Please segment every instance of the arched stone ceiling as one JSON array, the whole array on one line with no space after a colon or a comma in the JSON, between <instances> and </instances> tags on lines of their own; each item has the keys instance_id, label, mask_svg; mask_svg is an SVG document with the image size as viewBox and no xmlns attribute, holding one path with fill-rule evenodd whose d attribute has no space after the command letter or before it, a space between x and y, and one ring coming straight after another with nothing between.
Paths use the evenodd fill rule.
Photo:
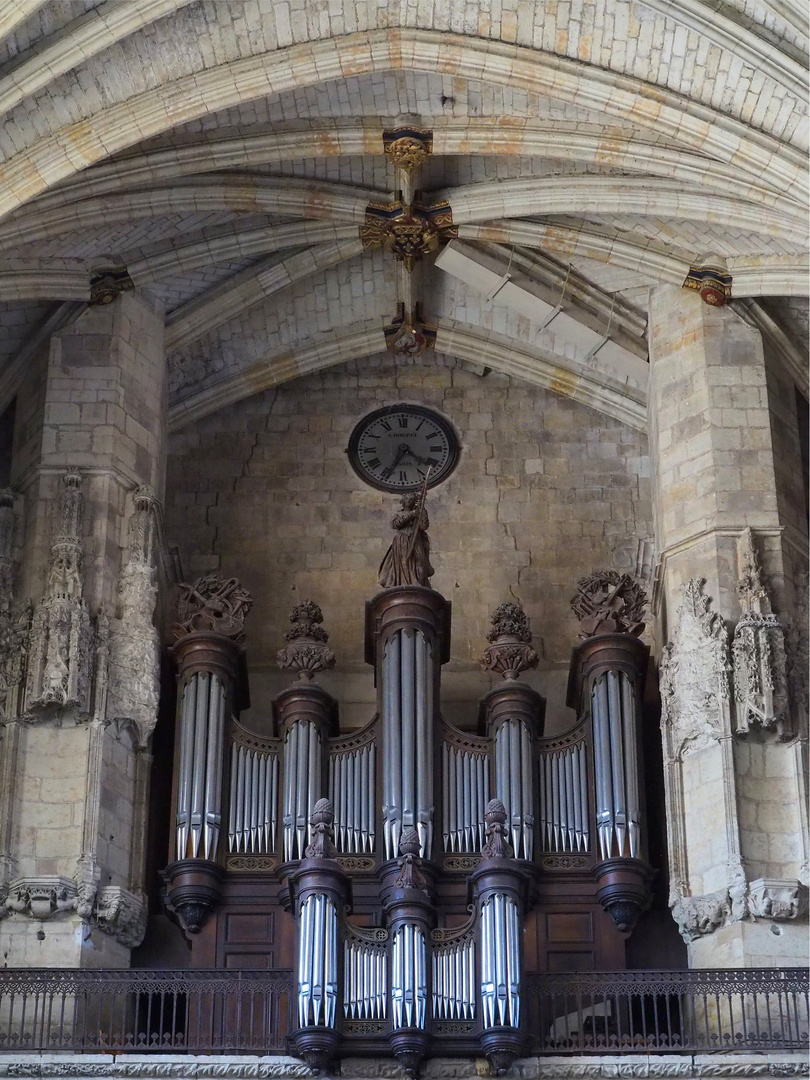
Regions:
<instances>
[{"instance_id":1,"label":"arched stone ceiling","mask_svg":"<svg viewBox=\"0 0 810 1080\"><path fill-rule=\"evenodd\" d=\"M644 336L647 289L659 282L679 284L705 254L726 259L741 314L754 319L799 379L806 348L808 279L807 168L808 15L799 0L584 0L573 4L520 0L359 0L315 4L286 0L0 0L0 409L14 394L36 335L76 317L91 298L91 280L107 272L144 291L166 312L172 424L176 426L299 374L379 352L399 303L416 303L437 330L436 347L480 370L493 369L545 386L641 428L645 424ZM433 144L417 183L424 202L448 201L466 260L519 273L529 292L559 301L586 337L603 334L629 348L627 370L601 362L597 352L452 274L427 256L409 276L390 254L364 247L360 235L369 202L391 203L404 180L384 152L383 132L406 124L433 131Z\"/></svg>"}]
</instances>

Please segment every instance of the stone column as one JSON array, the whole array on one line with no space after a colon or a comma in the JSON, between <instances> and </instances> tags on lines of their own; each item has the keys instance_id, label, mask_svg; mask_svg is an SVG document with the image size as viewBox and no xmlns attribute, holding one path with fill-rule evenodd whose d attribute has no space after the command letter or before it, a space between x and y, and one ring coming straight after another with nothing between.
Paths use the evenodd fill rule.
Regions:
<instances>
[{"instance_id":1,"label":"stone column","mask_svg":"<svg viewBox=\"0 0 810 1080\"><path fill-rule=\"evenodd\" d=\"M150 766L149 742L157 716L159 653L153 618L157 597L160 507L165 471L166 379L162 318L141 298L129 292L107 304L88 308L74 324L56 334L35 358L18 394L11 480L21 540L12 608L13 641L10 686L5 694L0 768L4 779L0 816L2 917L0 944L8 966L123 967L144 934L143 849Z\"/></svg>"},{"instance_id":2,"label":"stone column","mask_svg":"<svg viewBox=\"0 0 810 1080\"><path fill-rule=\"evenodd\" d=\"M782 377L757 331L732 308L708 306L698 294L667 286L652 290L650 305L650 430L654 472L655 519L660 569L657 630L662 643L661 685L670 869L671 904L695 968L799 964L804 953L807 872L806 831L802 821L802 747L806 745L806 717L798 700L788 701L783 627L795 600L798 556L807 538L787 519L776 458L788 452L773 401Z\"/></svg>"}]
</instances>

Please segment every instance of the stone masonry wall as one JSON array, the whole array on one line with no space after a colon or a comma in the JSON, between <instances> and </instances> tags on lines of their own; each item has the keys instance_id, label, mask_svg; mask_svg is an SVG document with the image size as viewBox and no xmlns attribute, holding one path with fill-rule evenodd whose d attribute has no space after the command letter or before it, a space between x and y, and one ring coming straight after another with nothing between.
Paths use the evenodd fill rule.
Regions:
<instances>
[{"instance_id":1,"label":"stone masonry wall","mask_svg":"<svg viewBox=\"0 0 810 1080\"><path fill-rule=\"evenodd\" d=\"M445 714L451 699L487 691L488 681L476 673L493 607L515 595L526 605L543 662L538 685L561 705L576 622L567 605L578 579L598 567L634 568L638 536L651 536L646 436L558 395L492 373L482 378L442 356L418 367L396 368L386 355L306 377L246 400L176 432L170 440L167 494L167 542L179 545L186 579L215 568L240 577L257 601L248 621L248 656L255 716L266 686L287 684L271 677L292 602L307 596L321 604L338 662L335 674L322 680L342 700L374 701L371 674L363 662L363 605L377 590L377 569L391 537L390 519L399 503L396 497L371 490L355 476L344 452L354 425L370 410L402 400L437 408L457 427L463 448L457 471L427 497L435 574L432 585L453 602L452 660L444 676ZM371 718L367 707L355 722Z\"/></svg>"}]
</instances>

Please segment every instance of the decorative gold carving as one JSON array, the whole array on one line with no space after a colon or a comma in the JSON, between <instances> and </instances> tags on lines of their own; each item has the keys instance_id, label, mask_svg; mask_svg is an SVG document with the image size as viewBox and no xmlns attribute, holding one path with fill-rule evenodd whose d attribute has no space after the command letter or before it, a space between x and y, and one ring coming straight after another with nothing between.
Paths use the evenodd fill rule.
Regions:
<instances>
[{"instance_id":1,"label":"decorative gold carving","mask_svg":"<svg viewBox=\"0 0 810 1080\"><path fill-rule=\"evenodd\" d=\"M387 1021L343 1021L343 1029L346 1034L363 1035L383 1034L387 1029Z\"/></svg>"},{"instance_id":2,"label":"decorative gold carving","mask_svg":"<svg viewBox=\"0 0 810 1080\"><path fill-rule=\"evenodd\" d=\"M359 227L359 235L365 249L381 246L404 264L408 272L425 255L436 250L458 234L457 226L453 225L452 212L449 202L443 201L428 205L416 200L409 205L397 200L391 203L370 202L367 207L364 223Z\"/></svg>"},{"instance_id":3,"label":"decorative gold carving","mask_svg":"<svg viewBox=\"0 0 810 1080\"><path fill-rule=\"evenodd\" d=\"M341 868L347 872L352 872L373 871L376 866L375 860L370 857L349 856L345 857L337 857L336 861Z\"/></svg>"},{"instance_id":4,"label":"decorative gold carving","mask_svg":"<svg viewBox=\"0 0 810 1080\"><path fill-rule=\"evenodd\" d=\"M217 573L200 577L193 585L181 584L178 605L178 622L170 627L172 635L178 640L188 634L201 631L213 631L231 638L239 644L244 642L244 621L252 606L253 599L236 578L226 579Z\"/></svg>"},{"instance_id":5,"label":"decorative gold carving","mask_svg":"<svg viewBox=\"0 0 810 1080\"><path fill-rule=\"evenodd\" d=\"M506 679L515 679L524 671L536 667L539 661L538 653L531 647L532 637L529 620L519 602L505 602L495 609L491 617L492 628L486 636L490 644L484 652L479 663L484 671L490 670L499 673Z\"/></svg>"},{"instance_id":6,"label":"decorative gold carving","mask_svg":"<svg viewBox=\"0 0 810 1080\"><path fill-rule=\"evenodd\" d=\"M264 871L270 872L275 870L278 864L277 858L268 856L229 856L226 861L226 869L231 872Z\"/></svg>"},{"instance_id":7,"label":"decorative gold carving","mask_svg":"<svg viewBox=\"0 0 810 1080\"><path fill-rule=\"evenodd\" d=\"M589 858L580 856L547 856L542 858L542 865L544 869L574 869L583 867L589 864Z\"/></svg>"},{"instance_id":8,"label":"decorative gold carving","mask_svg":"<svg viewBox=\"0 0 810 1080\"><path fill-rule=\"evenodd\" d=\"M723 306L729 302L732 297L732 277L728 270L726 262L722 257L708 257L691 266L683 283L683 288L697 290L703 301L710 306Z\"/></svg>"},{"instance_id":9,"label":"decorative gold carving","mask_svg":"<svg viewBox=\"0 0 810 1080\"><path fill-rule=\"evenodd\" d=\"M468 871L476 869L480 861L480 856L470 855L468 856L451 856L444 859L442 864L444 869L452 871Z\"/></svg>"},{"instance_id":10,"label":"decorative gold carving","mask_svg":"<svg viewBox=\"0 0 810 1080\"><path fill-rule=\"evenodd\" d=\"M404 303L399 303L397 314L391 323L383 329L387 348L405 363L412 363L425 352L434 349L437 331L437 327L423 322L418 304L412 313L405 315Z\"/></svg>"},{"instance_id":11,"label":"decorative gold carving","mask_svg":"<svg viewBox=\"0 0 810 1080\"><path fill-rule=\"evenodd\" d=\"M627 574L621 574L616 571L607 570L596 572L578 583L576 595L571 599L571 607L580 623L582 638L608 633L625 633L639 636L644 630L643 617L647 599L645 590Z\"/></svg>"},{"instance_id":12,"label":"decorative gold carving","mask_svg":"<svg viewBox=\"0 0 810 1080\"><path fill-rule=\"evenodd\" d=\"M411 127L403 127L383 132L383 142L384 152L397 168L401 168L409 173L415 168L420 167L432 152L433 146L433 131Z\"/></svg>"}]
</instances>

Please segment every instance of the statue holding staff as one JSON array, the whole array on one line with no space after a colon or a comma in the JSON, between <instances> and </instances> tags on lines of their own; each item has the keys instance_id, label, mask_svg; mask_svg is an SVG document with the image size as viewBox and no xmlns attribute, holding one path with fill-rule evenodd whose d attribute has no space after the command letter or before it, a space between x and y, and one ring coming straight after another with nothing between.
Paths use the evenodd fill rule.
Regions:
<instances>
[{"instance_id":1,"label":"statue holding staff","mask_svg":"<svg viewBox=\"0 0 810 1080\"><path fill-rule=\"evenodd\" d=\"M428 477L426 476L421 493L408 493L402 496L401 509L391 521L396 534L380 566L378 578L380 585L385 588L407 585L417 585L429 587L429 580L435 571L430 562L430 542L427 532L429 520L425 505Z\"/></svg>"}]
</instances>

